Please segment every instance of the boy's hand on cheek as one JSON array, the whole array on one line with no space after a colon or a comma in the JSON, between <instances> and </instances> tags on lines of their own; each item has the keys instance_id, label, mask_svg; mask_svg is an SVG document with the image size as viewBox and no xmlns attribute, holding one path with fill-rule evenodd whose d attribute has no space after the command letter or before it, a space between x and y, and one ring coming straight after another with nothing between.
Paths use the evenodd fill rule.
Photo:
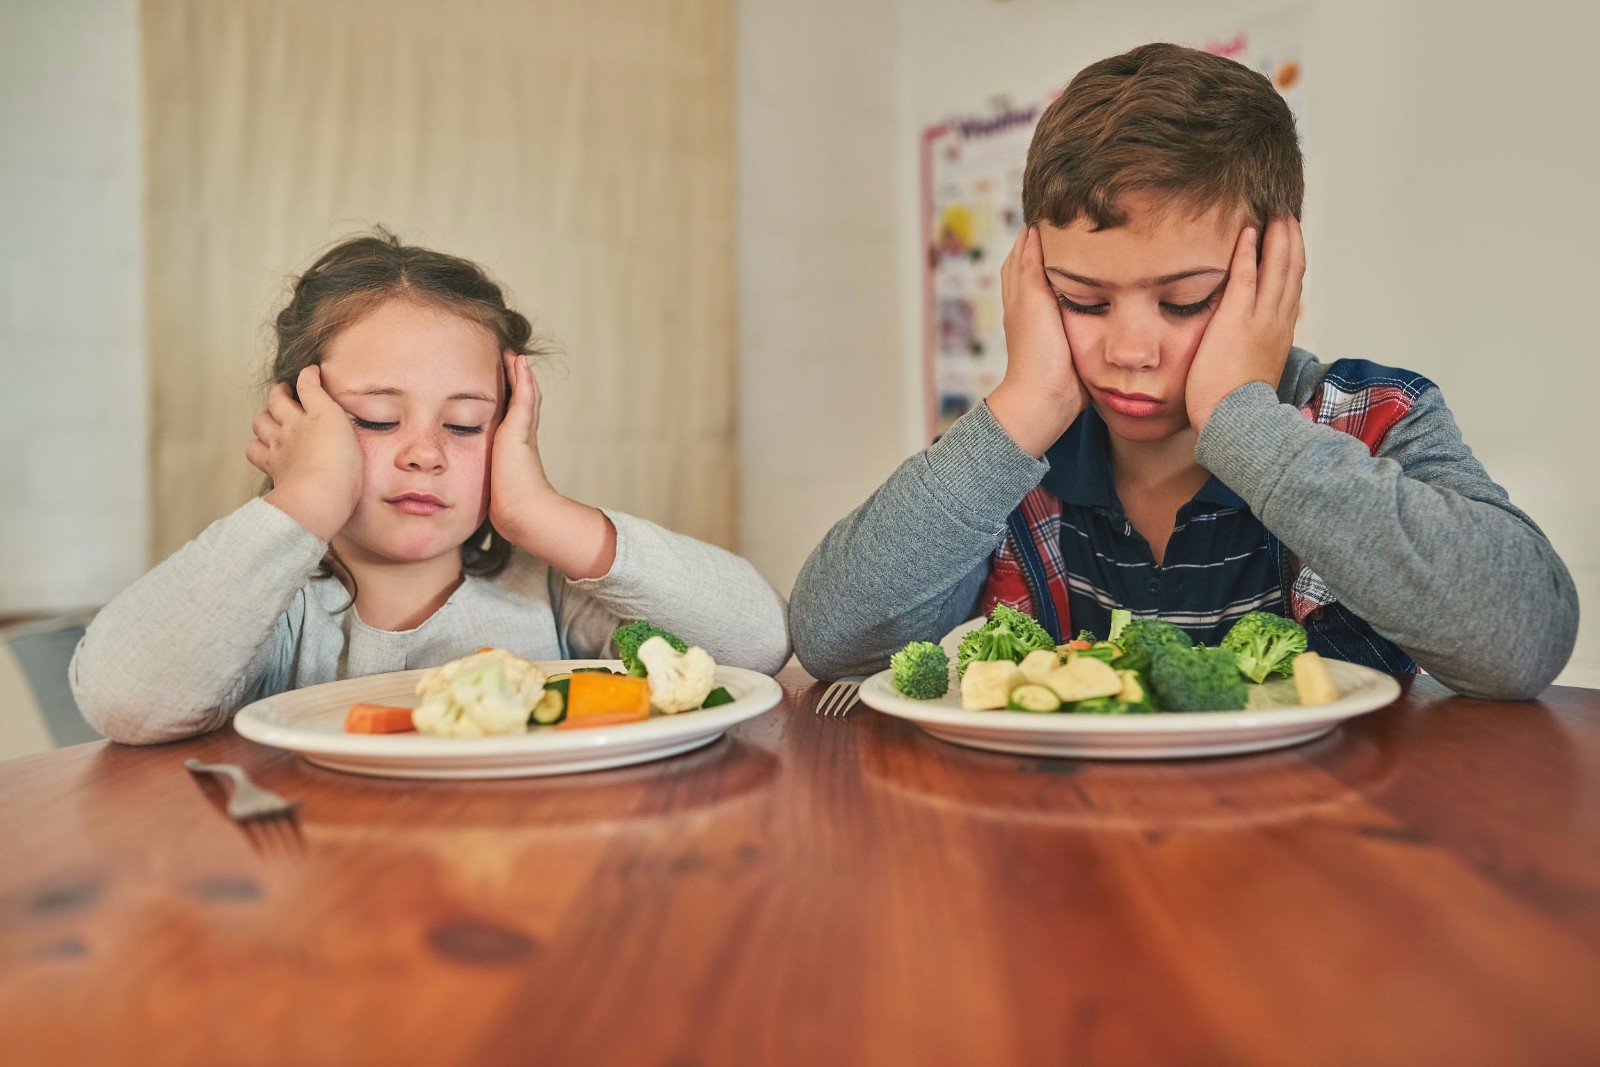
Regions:
<instances>
[{"instance_id":1,"label":"boy's hand on cheek","mask_svg":"<svg viewBox=\"0 0 1600 1067\"><path fill-rule=\"evenodd\" d=\"M320 367L313 365L301 370L294 393L282 382L269 393L267 405L253 420L254 438L245 449L248 461L272 479L273 487L264 498L326 542L342 529L355 510L363 486L363 456L348 414L323 388Z\"/></svg>"},{"instance_id":2,"label":"boy's hand on cheek","mask_svg":"<svg viewBox=\"0 0 1600 1067\"><path fill-rule=\"evenodd\" d=\"M991 412L1006 433L1028 454L1038 459L1065 432L1086 405L1085 393L1075 370L1057 299L1046 277L1041 243L1036 227L1028 226L1021 231L1001 270L1007 367L1002 381L986 399Z\"/></svg>"},{"instance_id":3,"label":"boy's hand on cheek","mask_svg":"<svg viewBox=\"0 0 1600 1067\"><path fill-rule=\"evenodd\" d=\"M1255 257L1256 229L1243 230L1236 242L1229 275L1219 308L1207 326L1189 371L1186 388L1186 404L1191 424L1198 433L1222 399L1241 386L1257 380L1277 388L1292 344L1306 263L1302 230L1299 222L1291 216L1269 222L1260 265Z\"/></svg>"}]
</instances>

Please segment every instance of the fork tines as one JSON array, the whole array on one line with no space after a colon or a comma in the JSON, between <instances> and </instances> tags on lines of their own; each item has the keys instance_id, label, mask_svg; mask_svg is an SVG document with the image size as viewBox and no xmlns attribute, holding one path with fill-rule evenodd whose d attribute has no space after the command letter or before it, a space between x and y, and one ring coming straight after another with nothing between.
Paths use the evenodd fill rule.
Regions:
<instances>
[{"instance_id":1,"label":"fork tines","mask_svg":"<svg viewBox=\"0 0 1600 1067\"><path fill-rule=\"evenodd\" d=\"M816 708L816 714L825 717L844 717L859 699L859 682L851 679L842 679L832 683L824 693Z\"/></svg>"}]
</instances>

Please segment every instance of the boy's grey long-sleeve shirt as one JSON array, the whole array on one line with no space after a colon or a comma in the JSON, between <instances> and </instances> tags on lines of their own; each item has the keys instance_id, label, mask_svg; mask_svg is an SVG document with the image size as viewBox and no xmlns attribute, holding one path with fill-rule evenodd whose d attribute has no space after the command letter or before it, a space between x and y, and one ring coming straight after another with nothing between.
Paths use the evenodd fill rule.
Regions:
<instances>
[{"instance_id":1,"label":"boy's grey long-sleeve shirt","mask_svg":"<svg viewBox=\"0 0 1600 1067\"><path fill-rule=\"evenodd\" d=\"M1316 573L1341 602L1449 687L1472 696L1517 700L1537 695L1566 664L1576 637L1578 606L1574 584L1552 545L1470 453L1437 387L1424 391L1411 411L1392 428L1375 456L1362 441L1300 415L1326 370L1309 353L1294 349L1277 392L1261 382L1239 388L1220 403L1197 440L1196 459L1246 502L1259 521ZM796 652L808 671L821 679L883 669L889 655L910 640L935 640L974 614L993 554L1004 538L1007 518L1050 468L1021 451L981 404L958 420L939 441L906 461L867 501L833 527L804 565L791 595L790 626Z\"/></svg>"},{"instance_id":2,"label":"boy's grey long-sleeve shirt","mask_svg":"<svg viewBox=\"0 0 1600 1067\"><path fill-rule=\"evenodd\" d=\"M275 506L256 498L221 520L112 600L94 619L75 653L70 672L72 690L87 721L107 737L127 743L153 743L190 737L220 727L242 705L278 692L345 678L439 665L490 645L530 659L590 658L605 655L611 632L622 622L643 617L707 650L717 662L775 674L790 655L783 600L746 560L625 513L605 511L618 531L616 559L606 576L572 581L539 560L515 551L506 569L494 577L469 577L432 616L413 630L392 633L365 625L338 579L314 577L328 546Z\"/></svg>"}]
</instances>

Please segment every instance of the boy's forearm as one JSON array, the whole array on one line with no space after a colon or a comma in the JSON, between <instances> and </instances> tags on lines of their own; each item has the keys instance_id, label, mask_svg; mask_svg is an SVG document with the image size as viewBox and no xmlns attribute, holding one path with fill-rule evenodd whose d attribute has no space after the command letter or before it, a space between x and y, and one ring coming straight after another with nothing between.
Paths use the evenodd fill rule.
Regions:
<instances>
[{"instance_id":1,"label":"boy's forearm","mask_svg":"<svg viewBox=\"0 0 1600 1067\"><path fill-rule=\"evenodd\" d=\"M1007 516L1043 477L1048 465L1023 453L983 405L962 417L940 441L907 460L867 501L833 527L807 560L792 592L789 616L791 636L802 665L815 677L827 678L881 669L890 654L911 640L936 640L971 612L982 585L987 561L1003 538Z\"/></svg>"},{"instance_id":2,"label":"boy's forearm","mask_svg":"<svg viewBox=\"0 0 1600 1067\"><path fill-rule=\"evenodd\" d=\"M1444 683L1468 695L1505 699L1529 698L1543 690L1566 663L1576 636L1577 604L1574 584L1554 549L1472 457L1435 389L1423 395L1413 412L1393 428L1375 457L1359 439L1309 421L1260 384L1239 389L1220 404L1198 441L1196 458L1248 502L1261 521L1315 572L1348 607Z\"/></svg>"}]
</instances>

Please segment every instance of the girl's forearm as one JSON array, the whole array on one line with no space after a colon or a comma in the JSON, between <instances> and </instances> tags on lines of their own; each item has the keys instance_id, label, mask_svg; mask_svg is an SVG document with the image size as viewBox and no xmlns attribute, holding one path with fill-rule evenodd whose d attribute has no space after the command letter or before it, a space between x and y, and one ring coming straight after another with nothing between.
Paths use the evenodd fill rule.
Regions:
<instances>
[{"instance_id":1,"label":"girl's forearm","mask_svg":"<svg viewBox=\"0 0 1600 1067\"><path fill-rule=\"evenodd\" d=\"M600 509L563 496L552 490L524 509L526 517L509 522L500 532L527 554L543 560L570 579L579 580L603 577L610 571L616 556L617 534L612 522Z\"/></svg>"}]
</instances>

